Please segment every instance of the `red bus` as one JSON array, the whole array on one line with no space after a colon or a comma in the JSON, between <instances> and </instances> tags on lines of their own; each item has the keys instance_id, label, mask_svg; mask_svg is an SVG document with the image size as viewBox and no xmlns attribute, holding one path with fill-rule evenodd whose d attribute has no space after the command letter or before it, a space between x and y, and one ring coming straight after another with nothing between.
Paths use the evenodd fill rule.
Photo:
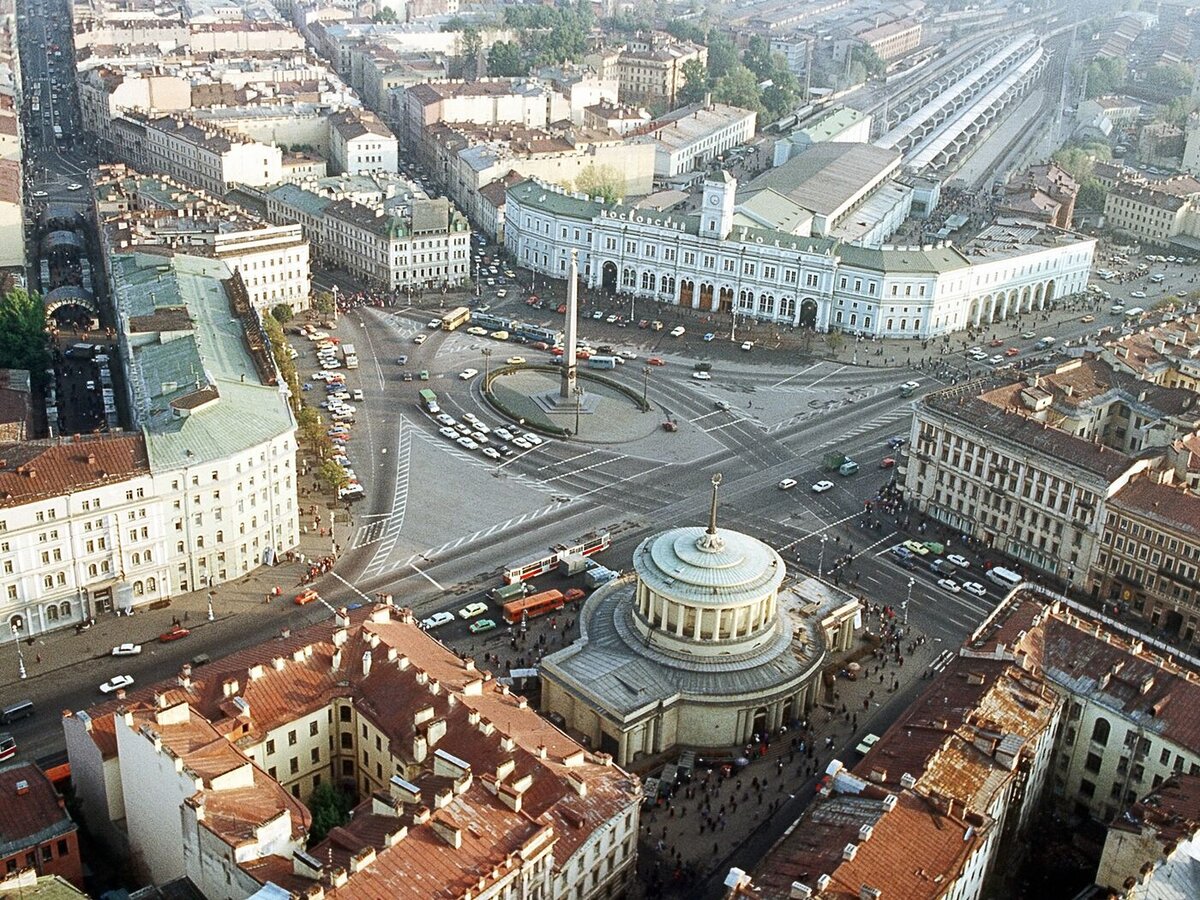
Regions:
<instances>
[{"instance_id":1,"label":"red bus","mask_svg":"<svg viewBox=\"0 0 1200 900\"><path fill-rule=\"evenodd\" d=\"M519 624L523 618L533 618L544 614L562 609L565 603L565 598L562 592L558 590L548 590L520 599L511 601L503 605L503 615L506 621L512 624Z\"/></svg>"},{"instance_id":2,"label":"red bus","mask_svg":"<svg viewBox=\"0 0 1200 900\"><path fill-rule=\"evenodd\" d=\"M590 556L609 548L611 544L611 537L607 530L590 533L573 541L551 547L548 554L542 557L528 562L512 564L505 567L503 578L504 584L515 584L553 570L557 566L561 556L570 554Z\"/></svg>"},{"instance_id":3,"label":"red bus","mask_svg":"<svg viewBox=\"0 0 1200 900\"><path fill-rule=\"evenodd\" d=\"M12 758L16 755L17 747L15 740L10 734L0 734L0 761L5 761Z\"/></svg>"}]
</instances>

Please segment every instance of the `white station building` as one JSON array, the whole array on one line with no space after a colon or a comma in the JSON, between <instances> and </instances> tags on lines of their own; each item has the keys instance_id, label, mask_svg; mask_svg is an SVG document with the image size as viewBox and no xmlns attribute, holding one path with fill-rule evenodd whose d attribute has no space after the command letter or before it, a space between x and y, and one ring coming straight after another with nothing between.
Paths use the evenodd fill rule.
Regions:
<instances>
[{"instance_id":1,"label":"white station building","mask_svg":"<svg viewBox=\"0 0 1200 900\"><path fill-rule=\"evenodd\" d=\"M521 265L555 278L565 278L572 251L578 252L580 269L588 287L706 311L736 314L770 322L873 336L922 339L1010 318L1018 312L1043 308L1054 300L1085 290L1096 241L1073 233L1020 221L996 223L961 247L946 243L916 247L861 247L831 238L800 234L782 228L764 227L741 211L736 198L737 181L722 171L705 182L700 214L662 214L619 203L609 204L530 179L510 187L507 194L504 243Z\"/></svg>"}]
</instances>

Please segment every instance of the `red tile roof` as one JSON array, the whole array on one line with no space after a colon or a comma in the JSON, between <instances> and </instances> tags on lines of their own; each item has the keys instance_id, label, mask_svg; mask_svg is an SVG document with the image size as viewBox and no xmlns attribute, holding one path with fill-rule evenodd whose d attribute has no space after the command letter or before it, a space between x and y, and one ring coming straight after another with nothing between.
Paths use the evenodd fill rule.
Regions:
<instances>
[{"instance_id":1,"label":"red tile roof","mask_svg":"<svg viewBox=\"0 0 1200 900\"><path fill-rule=\"evenodd\" d=\"M70 818L55 787L41 770L33 763L16 763L0 770L0 858L7 857L56 837L60 837L76 830L76 825ZM23 781L24 789L18 789Z\"/></svg>"},{"instance_id":2,"label":"red tile roof","mask_svg":"<svg viewBox=\"0 0 1200 900\"><path fill-rule=\"evenodd\" d=\"M69 441L45 440L0 444L0 507L18 506L42 498L125 480L150 471L144 438L139 435L76 437Z\"/></svg>"}]
</instances>

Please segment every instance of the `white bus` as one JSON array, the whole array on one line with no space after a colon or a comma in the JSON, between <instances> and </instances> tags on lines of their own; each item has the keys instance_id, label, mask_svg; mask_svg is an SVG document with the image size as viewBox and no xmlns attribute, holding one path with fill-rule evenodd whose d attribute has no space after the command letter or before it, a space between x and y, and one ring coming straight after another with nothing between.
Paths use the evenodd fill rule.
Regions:
<instances>
[{"instance_id":1,"label":"white bus","mask_svg":"<svg viewBox=\"0 0 1200 900\"><path fill-rule=\"evenodd\" d=\"M1020 584L1023 580L1017 573L1002 567L996 566L987 571L986 576L991 581L1000 586L1010 590Z\"/></svg>"},{"instance_id":2,"label":"white bus","mask_svg":"<svg viewBox=\"0 0 1200 900\"><path fill-rule=\"evenodd\" d=\"M358 369L359 362L355 347L349 343L344 343L341 348L344 363L347 369Z\"/></svg>"}]
</instances>

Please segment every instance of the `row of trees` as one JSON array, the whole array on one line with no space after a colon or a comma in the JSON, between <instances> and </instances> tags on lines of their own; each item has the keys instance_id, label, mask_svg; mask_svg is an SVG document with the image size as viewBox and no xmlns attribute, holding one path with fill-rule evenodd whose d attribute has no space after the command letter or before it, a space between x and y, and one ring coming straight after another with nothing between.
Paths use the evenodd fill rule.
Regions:
<instances>
[{"instance_id":1,"label":"row of trees","mask_svg":"<svg viewBox=\"0 0 1200 900\"><path fill-rule=\"evenodd\" d=\"M39 295L14 287L0 298L0 368L29 370L33 386L43 386L45 382L45 371L50 362L46 330L47 320L44 303Z\"/></svg>"},{"instance_id":2,"label":"row of trees","mask_svg":"<svg viewBox=\"0 0 1200 900\"><path fill-rule=\"evenodd\" d=\"M1052 157L1053 161L1074 178L1080 187L1076 200L1077 207L1099 210L1103 209L1107 191L1103 184L1093 174L1096 161L1109 161L1112 157L1110 148L1106 144L1098 142L1091 142L1082 144L1068 145L1055 152Z\"/></svg>"}]
</instances>

